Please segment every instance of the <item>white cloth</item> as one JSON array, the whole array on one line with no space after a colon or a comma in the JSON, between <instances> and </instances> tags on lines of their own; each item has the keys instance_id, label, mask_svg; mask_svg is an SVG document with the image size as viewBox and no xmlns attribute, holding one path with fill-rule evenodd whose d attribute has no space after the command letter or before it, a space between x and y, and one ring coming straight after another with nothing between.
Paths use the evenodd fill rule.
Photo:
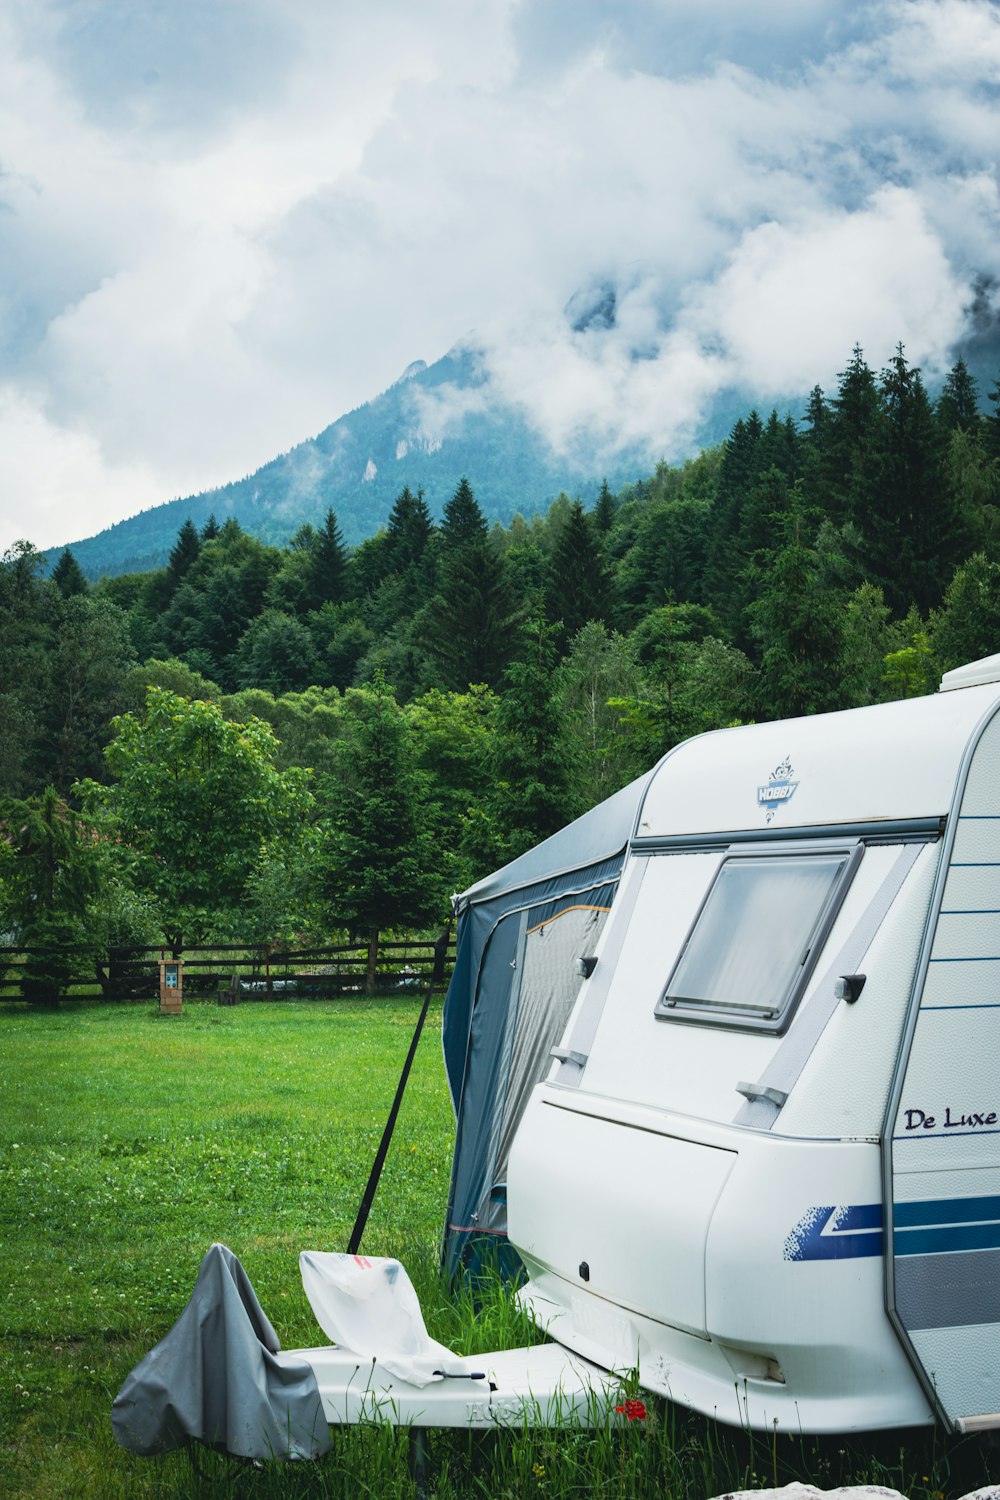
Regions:
<instances>
[{"instance_id":1,"label":"white cloth","mask_svg":"<svg viewBox=\"0 0 1000 1500\"><path fill-rule=\"evenodd\" d=\"M444 1377L445 1368L457 1373L462 1364L449 1350L428 1336L417 1297L404 1267L397 1259L307 1251L300 1253L300 1268L304 1289L320 1327L333 1343L368 1361L374 1359L392 1375L420 1388Z\"/></svg>"}]
</instances>

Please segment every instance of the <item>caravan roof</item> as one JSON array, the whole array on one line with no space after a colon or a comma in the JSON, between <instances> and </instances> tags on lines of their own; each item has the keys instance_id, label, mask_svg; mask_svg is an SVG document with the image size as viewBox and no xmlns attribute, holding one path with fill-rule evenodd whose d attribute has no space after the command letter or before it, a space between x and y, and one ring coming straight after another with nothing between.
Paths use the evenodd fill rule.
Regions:
<instances>
[{"instance_id":1,"label":"caravan roof","mask_svg":"<svg viewBox=\"0 0 1000 1500\"><path fill-rule=\"evenodd\" d=\"M977 724L998 696L995 682L957 691L800 719L779 721L719 731L684 742L660 762L651 775L638 817L637 838L672 838L754 830L894 822L947 815L963 758Z\"/></svg>"}]
</instances>

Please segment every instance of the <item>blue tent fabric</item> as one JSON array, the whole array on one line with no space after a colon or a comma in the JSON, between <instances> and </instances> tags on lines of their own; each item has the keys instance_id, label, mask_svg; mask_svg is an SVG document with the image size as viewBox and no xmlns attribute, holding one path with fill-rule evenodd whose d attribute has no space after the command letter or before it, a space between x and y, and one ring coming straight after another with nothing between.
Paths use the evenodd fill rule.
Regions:
<instances>
[{"instance_id":1,"label":"blue tent fabric","mask_svg":"<svg viewBox=\"0 0 1000 1500\"><path fill-rule=\"evenodd\" d=\"M525 933L563 913L582 908L604 911L611 903L649 775L639 778L583 817L454 899L458 923L455 966L444 1006L443 1047L447 1075L456 1112L456 1141L443 1250L444 1265L452 1276L462 1266L477 1265L484 1252L507 1267L517 1259L506 1251L505 1183L494 1180L499 1126L510 1087L511 1034L518 1021L518 998L523 977Z\"/></svg>"},{"instance_id":2,"label":"blue tent fabric","mask_svg":"<svg viewBox=\"0 0 1000 1500\"><path fill-rule=\"evenodd\" d=\"M468 1045L470 1019L485 949L494 926L506 911L533 901L538 887L555 896L589 867L611 861L618 871L635 825L641 800L653 773L646 773L546 840L453 899L457 918L456 959L444 1006L443 1041L446 1071L456 1114L459 1106Z\"/></svg>"}]
</instances>

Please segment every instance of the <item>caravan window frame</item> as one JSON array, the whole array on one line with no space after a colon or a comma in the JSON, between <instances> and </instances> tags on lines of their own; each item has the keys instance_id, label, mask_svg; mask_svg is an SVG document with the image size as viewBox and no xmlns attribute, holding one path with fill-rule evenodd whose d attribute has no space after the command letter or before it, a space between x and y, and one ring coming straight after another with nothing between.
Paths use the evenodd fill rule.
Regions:
<instances>
[{"instance_id":1,"label":"caravan window frame","mask_svg":"<svg viewBox=\"0 0 1000 1500\"><path fill-rule=\"evenodd\" d=\"M748 842L726 848L682 944L654 1009L655 1018L682 1023L721 1026L730 1029L783 1034L791 1023L842 906L866 847L860 839L823 840ZM802 933L801 957L794 967L784 964L784 974L773 1004L762 1005L758 996L744 1004L729 999L693 998L670 992L679 973L686 968L699 937L706 938L705 920L712 917L713 901L731 871L770 864L797 862L805 859L837 861L831 880L807 932ZM737 939L739 921L753 919L746 903L737 915Z\"/></svg>"}]
</instances>

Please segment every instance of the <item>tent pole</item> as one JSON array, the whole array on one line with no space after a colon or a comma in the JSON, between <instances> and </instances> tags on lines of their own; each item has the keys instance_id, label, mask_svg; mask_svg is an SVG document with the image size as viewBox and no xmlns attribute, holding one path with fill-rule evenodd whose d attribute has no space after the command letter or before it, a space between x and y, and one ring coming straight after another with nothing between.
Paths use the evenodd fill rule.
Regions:
<instances>
[{"instance_id":1,"label":"tent pole","mask_svg":"<svg viewBox=\"0 0 1000 1500\"><path fill-rule=\"evenodd\" d=\"M434 963L415 1030L397 1087L395 1095L369 1177L347 1249L348 1254L357 1255L392 1138L402 1100L435 985L443 980L450 930L450 922L434 945Z\"/></svg>"}]
</instances>

